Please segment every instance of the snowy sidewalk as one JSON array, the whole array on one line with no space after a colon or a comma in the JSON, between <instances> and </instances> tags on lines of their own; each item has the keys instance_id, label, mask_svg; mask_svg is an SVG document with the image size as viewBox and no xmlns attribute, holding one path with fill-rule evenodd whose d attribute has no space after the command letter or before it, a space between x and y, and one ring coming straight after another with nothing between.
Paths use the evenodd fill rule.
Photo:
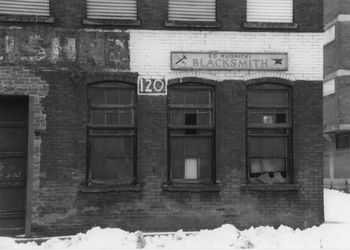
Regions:
<instances>
[{"instance_id":1,"label":"snowy sidewalk","mask_svg":"<svg viewBox=\"0 0 350 250\"><path fill-rule=\"evenodd\" d=\"M117 228L109 228L103 229L96 227L88 231L84 234L80 233L67 239L52 238L40 245L33 242L23 243L16 243L13 238L4 237L0 237L0 248L14 248L47 249L53 248L66 249L71 248L75 249L84 248L106 248L111 249L134 248L270 248L311 248L315 249L322 248L341 248L350 249L350 195L333 190L324 190L325 204L325 217L326 223L318 227L314 227L303 230L289 228L285 226L281 226L277 229L267 226L263 226L240 231L233 226L227 224L213 230L202 230L198 232L187 234L181 230L173 234L165 235L144 235L140 232L131 233Z\"/></svg>"}]
</instances>

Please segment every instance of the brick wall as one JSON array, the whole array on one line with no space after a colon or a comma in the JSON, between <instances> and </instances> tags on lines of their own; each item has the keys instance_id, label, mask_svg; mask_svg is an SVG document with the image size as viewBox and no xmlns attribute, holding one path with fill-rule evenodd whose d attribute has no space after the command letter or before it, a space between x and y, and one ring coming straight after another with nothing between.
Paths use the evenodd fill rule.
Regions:
<instances>
[{"instance_id":1,"label":"brick wall","mask_svg":"<svg viewBox=\"0 0 350 250\"><path fill-rule=\"evenodd\" d=\"M84 183L85 177L86 139L85 132L86 89L84 85L77 87L63 74L48 74L43 77L53 83L45 103L47 114L48 129L43 141L43 149L39 217L32 226L36 234L66 234L88 229L93 226L109 227L119 227L130 230L140 229L146 231L193 230L218 226L224 223L231 223L241 228L245 228L250 226L283 224L296 227L303 227L320 224L323 220L322 195L322 147L321 82L313 82L299 81L293 82L294 138L294 177L300 188L294 191L241 191L241 185L245 183L245 143L245 82L228 80L216 83L216 152L217 179L223 184L220 192L188 193L167 192L161 188L167 180L167 98L158 96L149 97L143 96L138 98L138 124L137 141L138 181L141 187L141 192L79 193L79 185ZM119 79L120 75L109 75L109 79ZM61 84L55 84L59 75Z\"/></svg>"},{"instance_id":2,"label":"brick wall","mask_svg":"<svg viewBox=\"0 0 350 250\"><path fill-rule=\"evenodd\" d=\"M72 1L66 0L61 0L57 1L53 0L51 2L52 15L55 19L55 26L70 28L79 28L83 27L82 22L82 18L86 17L86 0L76 0ZM294 2L294 20L299 26L298 31L303 32L320 32L322 29L322 15L323 11L322 0L298 0ZM220 24L221 30L232 31L239 31L243 30L242 26L242 22L246 21L246 0L237 0L233 1L221 0L217 0L217 20ZM167 1L163 0L138 0L138 17L142 25L137 28L146 29L165 29L164 22L167 17ZM112 29L119 27L106 26L103 28ZM84 25L85 28L90 26ZM121 26L122 29L126 28Z\"/></svg>"},{"instance_id":3,"label":"brick wall","mask_svg":"<svg viewBox=\"0 0 350 250\"><path fill-rule=\"evenodd\" d=\"M117 29L111 26L96 29L92 26L86 26L82 29L81 20L85 15L85 0L62 1L52 1L52 14L55 18L55 24L24 24L2 23L0 33L0 50L4 56L0 61L0 93L34 95L34 126L39 132L34 138L34 156L32 226L34 235L70 234L89 229L93 226L118 227L129 230L164 231L181 229L190 230L215 227L225 223L231 223L241 228L252 226L285 224L297 228L323 223L322 166L322 45L322 7L319 0L295 0L295 20L300 28L291 32L252 32L248 29L241 33L241 22L245 20L245 0L234 1L218 0L218 20L223 28L216 31L193 31L163 30L167 9L166 0L139 0L139 15L142 25L133 29ZM166 76L170 79L180 80L191 77L205 81L214 81L216 90L216 175L221 184L220 192L168 192L161 187L167 180L167 97L138 97L137 136L137 175L140 191L90 193L81 191L86 179L86 168L87 84L104 81L128 81L136 84L137 75L150 76ZM281 191L256 191L242 190L242 184L246 183L245 95L247 82L261 79L288 82L293 86L294 134L294 179L299 186L297 190ZM289 57L289 70L285 72L209 71L194 72L186 71L170 71L170 51L176 50L200 51L259 52L287 52Z\"/></svg>"},{"instance_id":4,"label":"brick wall","mask_svg":"<svg viewBox=\"0 0 350 250\"><path fill-rule=\"evenodd\" d=\"M31 159L33 168L32 177L33 182L32 185L32 220L38 217L39 198L40 182L40 161L42 154L42 136L45 131L47 126L46 119L46 113L42 101L48 95L48 85L45 80L39 77L36 72L26 67L12 66L0 66L0 91L1 95L16 95L29 96L33 98L33 127L34 131L33 142L33 146L32 150L33 154Z\"/></svg>"}]
</instances>

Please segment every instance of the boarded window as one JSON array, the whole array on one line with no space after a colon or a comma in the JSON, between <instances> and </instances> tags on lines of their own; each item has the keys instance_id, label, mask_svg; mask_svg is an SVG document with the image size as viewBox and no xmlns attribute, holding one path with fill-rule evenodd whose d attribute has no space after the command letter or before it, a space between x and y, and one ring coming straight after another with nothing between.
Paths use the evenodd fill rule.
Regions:
<instances>
[{"instance_id":1,"label":"boarded window","mask_svg":"<svg viewBox=\"0 0 350 250\"><path fill-rule=\"evenodd\" d=\"M89 182L96 183L125 184L131 183L134 179L135 153L134 149L135 141L135 91L134 87L124 84L96 84L89 87L89 124L88 128L89 132Z\"/></svg>"},{"instance_id":2,"label":"boarded window","mask_svg":"<svg viewBox=\"0 0 350 250\"><path fill-rule=\"evenodd\" d=\"M45 16L49 16L50 14L50 7L49 0L0 0L0 14L17 15L26 15Z\"/></svg>"},{"instance_id":3,"label":"boarded window","mask_svg":"<svg viewBox=\"0 0 350 250\"><path fill-rule=\"evenodd\" d=\"M169 122L168 120L170 138L169 140L170 162L170 177L172 181L184 181L207 182L212 182L213 160L213 156L212 152L213 148L214 120L213 113L213 93L211 89L206 87L201 88L196 85L181 86L183 87L176 86L169 90Z\"/></svg>"},{"instance_id":4,"label":"boarded window","mask_svg":"<svg viewBox=\"0 0 350 250\"><path fill-rule=\"evenodd\" d=\"M248 125L247 134L247 150L248 160L247 158L249 181L252 183L267 183L269 184L290 182L292 173L290 161L291 149L291 125L292 121L291 110L291 99L289 89L278 85L268 84L261 84L248 87L247 98L248 107L247 112Z\"/></svg>"},{"instance_id":5,"label":"boarded window","mask_svg":"<svg viewBox=\"0 0 350 250\"><path fill-rule=\"evenodd\" d=\"M169 0L168 13L168 20L173 21L197 21L216 22L216 0Z\"/></svg>"},{"instance_id":6,"label":"boarded window","mask_svg":"<svg viewBox=\"0 0 350 250\"><path fill-rule=\"evenodd\" d=\"M94 19L115 19L136 20L137 18L137 0L87 0L87 18Z\"/></svg>"},{"instance_id":7,"label":"boarded window","mask_svg":"<svg viewBox=\"0 0 350 250\"><path fill-rule=\"evenodd\" d=\"M293 23L293 0L247 0L247 22L264 22L285 23Z\"/></svg>"}]
</instances>

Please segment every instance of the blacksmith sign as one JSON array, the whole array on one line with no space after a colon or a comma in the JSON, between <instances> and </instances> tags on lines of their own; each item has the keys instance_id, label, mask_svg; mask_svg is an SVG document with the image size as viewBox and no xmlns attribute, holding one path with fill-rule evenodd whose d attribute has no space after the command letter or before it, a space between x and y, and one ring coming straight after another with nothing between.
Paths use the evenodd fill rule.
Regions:
<instances>
[{"instance_id":1,"label":"blacksmith sign","mask_svg":"<svg viewBox=\"0 0 350 250\"><path fill-rule=\"evenodd\" d=\"M223 70L227 71L232 70L275 71L288 71L288 53L244 53L222 52L171 52L171 69L176 70Z\"/></svg>"}]
</instances>

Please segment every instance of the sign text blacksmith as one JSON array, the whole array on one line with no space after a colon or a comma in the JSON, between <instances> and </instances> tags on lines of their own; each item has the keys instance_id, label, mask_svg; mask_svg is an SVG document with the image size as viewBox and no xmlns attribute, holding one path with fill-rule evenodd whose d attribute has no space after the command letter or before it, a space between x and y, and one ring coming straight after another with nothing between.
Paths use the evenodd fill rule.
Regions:
<instances>
[{"instance_id":1,"label":"sign text blacksmith","mask_svg":"<svg viewBox=\"0 0 350 250\"><path fill-rule=\"evenodd\" d=\"M221 52L171 52L171 69L176 70L244 70L267 71L284 71L288 70L288 53L243 53Z\"/></svg>"}]
</instances>

